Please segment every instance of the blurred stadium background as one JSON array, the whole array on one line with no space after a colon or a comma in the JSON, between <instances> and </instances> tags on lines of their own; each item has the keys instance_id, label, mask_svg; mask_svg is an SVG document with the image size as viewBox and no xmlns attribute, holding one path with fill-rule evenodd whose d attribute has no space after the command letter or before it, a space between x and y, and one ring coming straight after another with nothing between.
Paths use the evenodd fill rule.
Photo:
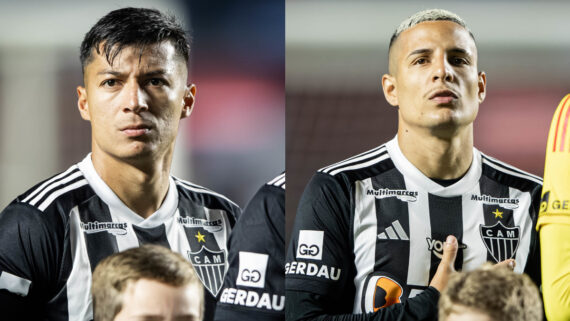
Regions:
<instances>
[{"instance_id":1,"label":"blurred stadium background","mask_svg":"<svg viewBox=\"0 0 570 321\"><path fill-rule=\"evenodd\" d=\"M553 113L560 100L570 91L570 38L569 1L350 1L288 0L286 6L286 98L287 230L291 230L298 200L306 184L317 169L379 145L392 138L397 130L397 110L385 102L380 83L381 75L387 72L387 55L389 40L394 30L401 21L419 10L434 8L442 8L455 12L465 19L475 36L479 54L479 68L487 73L487 98L481 106L475 125L475 145L483 152L537 175L542 176L547 135Z\"/></svg>"},{"instance_id":2,"label":"blurred stadium background","mask_svg":"<svg viewBox=\"0 0 570 321\"><path fill-rule=\"evenodd\" d=\"M149 7L173 13L181 19L192 32L191 66L189 80L197 85L197 100L192 116L182 121L172 170L173 174L226 195L243 207L261 185L283 171L285 165L284 36L284 1L247 1L232 2L156 0L126 1L117 0L83 1L62 0L48 1L15 1L1 0L0 5L0 118L0 208L4 208L11 200L37 182L65 169L85 156L90 150L90 125L80 118L76 105L76 86L83 83L79 59L79 47L84 35L95 22L109 11L126 6Z\"/></svg>"}]
</instances>

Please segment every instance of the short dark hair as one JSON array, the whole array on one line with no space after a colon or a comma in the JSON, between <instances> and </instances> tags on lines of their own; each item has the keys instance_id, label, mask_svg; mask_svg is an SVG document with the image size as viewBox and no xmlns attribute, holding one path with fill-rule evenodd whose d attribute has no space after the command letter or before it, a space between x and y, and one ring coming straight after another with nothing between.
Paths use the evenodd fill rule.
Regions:
<instances>
[{"instance_id":1,"label":"short dark hair","mask_svg":"<svg viewBox=\"0 0 570 321\"><path fill-rule=\"evenodd\" d=\"M141 49L141 54L145 46L158 43L165 41L171 41L175 48L177 54L181 56L188 63L190 45L189 44L190 40L186 32L174 15L166 15L155 9L126 7L112 11L100 19L90 30L85 36L80 48L80 58L83 72L92 58L92 53L94 49L100 55L102 49L109 64L112 64L114 59L121 50L126 46L135 46Z\"/></svg>"}]
</instances>

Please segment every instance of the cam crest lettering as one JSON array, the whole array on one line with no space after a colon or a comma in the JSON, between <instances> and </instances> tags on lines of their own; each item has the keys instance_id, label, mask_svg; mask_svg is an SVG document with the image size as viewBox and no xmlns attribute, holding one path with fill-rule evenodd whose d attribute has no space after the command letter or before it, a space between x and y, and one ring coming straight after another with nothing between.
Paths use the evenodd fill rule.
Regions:
<instances>
[{"instance_id":1,"label":"cam crest lettering","mask_svg":"<svg viewBox=\"0 0 570 321\"><path fill-rule=\"evenodd\" d=\"M223 230L223 224L222 219L210 220L203 219L191 217L178 217L178 223L188 228L203 228L207 231L211 233L217 232Z\"/></svg>"},{"instance_id":2,"label":"cam crest lettering","mask_svg":"<svg viewBox=\"0 0 570 321\"><path fill-rule=\"evenodd\" d=\"M91 234L105 231L113 235L127 235L127 223L115 222L101 222L95 221L86 223L80 222L80 226L83 231L87 234Z\"/></svg>"},{"instance_id":3,"label":"cam crest lettering","mask_svg":"<svg viewBox=\"0 0 570 321\"><path fill-rule=\"evenodd\" d=\"M323 243L324 231L307 230L299 230L299 236L297 250L297 258L301 258L315 260L322 260L322 251Z\"/></svg>"},{"instance_id":4,"label":"cam crest lettering","mask_svg":"<svg viewBox=\"0 0 570 321\"><path fill-rule=\"evenodd\" d=\"M260 288L264 288L265 284L265 278L268 260L268 254L263 254L251 252L239 251L239 268L236 283L237 286L242 286Z\"/></svg>"},{"instance_id":5,"label":"cam crest lettering","mask_svg":"<svg viewBox=\"0 0 570 321\"><path fill-rule=\"evenodd\" d=\"M224 251L213 251L203 246L202 246L200 250L196 252L188 251L188 256L198 276L206 288L215 296L216 296L221 288L224 276L226 272L226 255Z\"/></svg>"},{"instance_id":6,"label":"cam crest lettering","mask_svg":"<svg viewBox=\"0 0 570 321\"><path fill-rule=\"evenodd\" d=\"M505 227L499 220L497 223L491 226L486 226L480 225L480 233L489 254L494 258L497 263L514 257L516 254L520 239L520 226L512 227Z\"/></svg>"},{"instance_id":7,"label":"cam crest lettering","mask_svg":"<svg viewBox=\"0 0 570 321\"><path fill-rule=\"evenodd\" d=\"M373 196L377 199L381 199L386 198L395 197L401 201L406 202L415 202L417 199L418 193L417 191L401 190L389 189L385 188L383 189L369 189L366 191L366 195Z\"/></svg>"},{"instance_id":8,"label":"cam crest lettering","mask_svg":"<svg viewBox=\"0 0 570 321\"><path fill-rule=\"evenodd\" d=\"M501 198L493 197L489 195L480 195L472 194L471 196L471 200L481 202L486 205L494 205L502 207L506 209L511 209L509 210L515 209L519 207L519 199L517 198Z\"/></svg>"}]
</instances>

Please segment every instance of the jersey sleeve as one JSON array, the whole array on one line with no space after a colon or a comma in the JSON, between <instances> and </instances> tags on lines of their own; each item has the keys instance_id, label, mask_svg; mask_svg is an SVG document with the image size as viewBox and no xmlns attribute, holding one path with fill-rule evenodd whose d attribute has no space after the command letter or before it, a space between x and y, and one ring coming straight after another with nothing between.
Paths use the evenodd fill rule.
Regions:
<instances>
[{"instance_id":1,"label":"jersey sleeve","mask_svg":"<svg viewBox=\"0 0 570 321\"><path fill-rule=\"evenodd\" d=\"M285 295L284 290L284 238L285 216L285 189L276 186L264 185L256 194L247 206L235 226L230 237L229 248L229 269L224 279L222 290L216 309L215 320L249 320L272 321L284 320Z\"/></svg>"},{"instance_id":2,"label":"jersey sleeve","mask_svg":"<svg viewBox=\"0 0 570 321\"><path fill-rule=\"evenodd\" d=\"M317 173L308 184L300 200L287 254L285 269L287 291L293 291L306 292L319 295L338 294L333 302L329 302L329 307L336 311L351 311L355 289L351 281L354 276L354 260L350 236L350 189L341 179L324 173Z\"/></svg>"},{"instance_id":3,"label":"jersey sleeve","mask_svg":"<svg viewBox=\"0 0 570 321\"><path fill-rule=\"evenodd\" d=\"M373 313L361 314L329 314L330 309L327 307L333 295L321 295L297 291L287 291L286 316L286 320L321 321L386 321L399 320L403 321L420 320L437 320L437 305L440 294L434 287L428 287L426 290L414 297L381 309Z\"/></svg>"},{"instance_id":4,"label":"jersey sleeve","mask_svg":"<svg viewBox=\"0 0 570 321\"><path fill-rule=\"evenodd\" d=\"M62 241L63 230L61 222L54 221L54 216L49 216L28 205L14 202L0 213L0 309L3 315L18 315L20 319L33 319L32 315L25 316L27 314L40 313L41 309L29 309L34 306L43 306L52 297L56 294L60 272L60 263L57 258L62 258Z\"/></svg>"}]
</instances>

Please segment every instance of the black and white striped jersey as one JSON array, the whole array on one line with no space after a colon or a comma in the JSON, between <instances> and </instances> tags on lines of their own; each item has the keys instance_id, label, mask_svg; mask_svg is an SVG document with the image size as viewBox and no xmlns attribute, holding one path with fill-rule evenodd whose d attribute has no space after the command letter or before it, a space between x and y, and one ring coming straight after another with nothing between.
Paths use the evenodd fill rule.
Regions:
<instances>
[{"instance_id":1,"label":"black and white striped jersey","mask_svg":"<svg viewBox=\"0 0 570 321\"><path fill-rule=\"evenodd\" d=\"M485 155L473 147L473 161L468 171L461 179L449 186L441 186L424 175L405 158L400 149L396 138L380 147L319 170L305 189L299 205L285 266L287 298L287 309L301 303L290 301L289 293L299 292L312 293L326 298L328 307L319 307L329 314L369 313L416 296L426 289L441 259L443 243L448 235L453 235L458 239L460 247L455 266L457 270L473 270L487 261L498 262L513 257L516 261L515 273L527 272L537 283L540 283L538 238L534 230L540 199L541 179Z\"/></svg>"},{"instance_id":2,"label":"black and white striped jersey","mask_svg":"<svg viewBox=\"0 0 570 321\"><path fill-rule=\"evenodd\" d=\"M168 193L160 208L145 220L128 208L112 191L97 174L89 155L81 162L72 166L64 172L38 184L12 202L0 214L0 309L4 318L11 314L14 320L92 320L92 306L90 290L92 273L98 262L111 254L148 243L163 245L183 255L192 263L205 288L206 296L206 320L212 320L215 306L215 298L219 293L228 264L227 257L227 242L231 229L240 210L238 206L225 197L202 187L171 177Z\"/></svg>"},{"instance_id":3,"label":"black and white striped jersey","mask_svg":"<svg viewBox=\"0 0 570 321\"><path fill-rule=\"evenodd\" d=\"M284 282L285 242L284 234L285 224L285 173L282 173L260 188L248 204L235 226L230 237L229 266L217 305L215 321L251 320L264 321L275 321L284 320L285 295Z\"/></svg>"}]
</instances>

